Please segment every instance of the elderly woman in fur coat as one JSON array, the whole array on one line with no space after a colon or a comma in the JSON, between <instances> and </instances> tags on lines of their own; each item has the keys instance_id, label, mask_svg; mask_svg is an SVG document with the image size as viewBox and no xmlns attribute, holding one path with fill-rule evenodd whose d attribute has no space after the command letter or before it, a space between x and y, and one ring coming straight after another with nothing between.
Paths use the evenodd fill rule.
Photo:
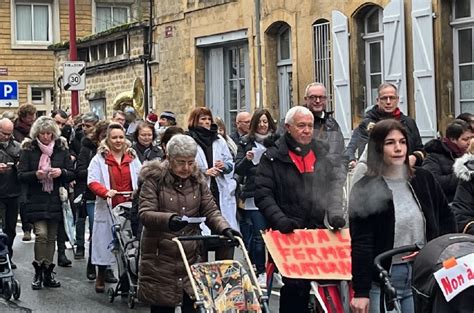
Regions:
<instances>
[{"instance_id":1,"label":"elderly woman in fur coat","mask_svg":"<svg viewBox=\"0 0 474 313\"><path fill-rule=\"evenodd\" d=\"M52 118L44 116L36 120L32 126L30 132L31 139L27 138L23 141L21 155L18 166L18 179L25 187L26 198L25 209L27 220L34 225L35 240L33 265L36 270L32 284L32 290L42 289L42 286L55 288L60 286L60 282L55 280L53 270L55 266L53 263L58 226L63 217L59 189L73 180L75 176L66 140L60 136L60 130Z\"/></svg>"},{"instance_id":2,"label":"elderly woman in fur coat","mask_svg":"<svg viewBox=\"0 0 474 313\"><path fill-rule=\"evenodd\" d=\"M151 312L174 312L176 306L181 304L183 313L194 312L192 301L192 288L177 246L172 240L173 237L187 235L200 235L200 229L199 224L189 224L181 217L206 217L206 223L215 233L222 234L234 241L236 235L240 235L237 231L233 230L221 214L206 183L204 176L197 168L195 158L197 151L197 144L192 138L186 135L175 135L168 143L166 148L167 156L165 162L153 161L146 163L140 174L141 187L139 215L144 227L141 239L141 254L139 270L138 299L151 305ZM189 264L199 262L202 258L198 242L194 241L187 241L183 244Z\"/></svg>"}]
</instances>

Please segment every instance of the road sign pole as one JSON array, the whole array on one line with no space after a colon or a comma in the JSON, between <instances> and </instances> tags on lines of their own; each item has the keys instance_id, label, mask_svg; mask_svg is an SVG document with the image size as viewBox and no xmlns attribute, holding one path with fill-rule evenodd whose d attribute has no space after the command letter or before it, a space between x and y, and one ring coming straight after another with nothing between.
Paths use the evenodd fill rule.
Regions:
<instances>
[{"instance_id":1,"label":"road sign pole","mask_svg":"<svg viewBox=\"0 0 474 313\"><path fill-rule=\"evenodd\" d=\"M75 5L75 0L69 0L69 25L70 41L69 39L70 47L70 61L77 61L76 33ZM78 91L73 90L71 93L71 113L73 117L79 114L78 97Z\"/></svg>"}]
</instances>

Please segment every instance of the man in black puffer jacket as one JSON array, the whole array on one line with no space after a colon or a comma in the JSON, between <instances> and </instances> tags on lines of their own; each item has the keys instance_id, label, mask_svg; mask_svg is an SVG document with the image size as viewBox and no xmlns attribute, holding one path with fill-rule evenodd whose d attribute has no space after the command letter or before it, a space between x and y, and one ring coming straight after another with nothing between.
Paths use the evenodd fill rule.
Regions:
<instances>
[{"instance_id":1,"label":"man in black puffer jacket","mask_svg":"<svg viewBox=\"0 0 474 313\"><path fill-rule=\"evenodd\" d=\"M382 120L392 118L400 121L405 127L408 133L408 146L410 157L410 164L413 165L421 166L425 155L421 138L415 121L410 117L403 114L398 107L399 98L396 86L390 83L382 83L378 88L378 93L377 104L367 112L365 117L358 127L354 129L351 139L344 153L344 157L349 161L349 167L353 168L365 149L369 137L367 128L370 123L376 123Z\"/></svg>"},{"instance_id":2,"label":"man in black puffer jacket","mask_svg":"<svg viewBox=\"0 0 474 313\"><path fill-rule=\"evenodd\" d=\"M325 228L325 217L330 227L337 229L342 228L345 224L342 207L342 186L346 175L337 169L327 157L327 146L313 138L313 128L314 118L312 113L306 107L298 106L289 110L285 119L286 134L276 142L276 146L268 148L262 157L258 167L255 181L256 185L255 201L256 205L266 218L270 228L285 233L290 233L297 229L304 229ZM306 312L308 307L310 284L309 280L283 278L285 284L281 290L280 303L280 312Z\"/></svg>"}]
</instances>

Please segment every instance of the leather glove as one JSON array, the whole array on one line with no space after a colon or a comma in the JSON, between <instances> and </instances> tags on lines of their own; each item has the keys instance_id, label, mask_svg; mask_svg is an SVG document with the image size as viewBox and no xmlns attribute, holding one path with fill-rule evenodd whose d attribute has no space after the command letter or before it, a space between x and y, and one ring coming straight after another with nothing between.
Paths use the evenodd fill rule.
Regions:
<instances>
[{"instance_id":1,"label":"leather glove","mask_svg":"<svg viewBox=\"0 0 474 313\"><path fill-rule=\"evenodd\" d=\"M290 218L281 218L283 219L279 219L275 226L276 230L277 230L284 234L292 233L295 229L297 229L301 228L298 222Z\"/></svg>"},{"instance_id":2,"label":"leather glove","mask_svg":"<svg viewBox=\"0 0 474 313\"><path fill-rule=\"evenodd\" d=\"M182 229L186 226L188 225L188 223L187 221L183 221L181 216L176 215L172 215L169 221L169 229L172 231L178 231Z\"/></svg>"},{"instance_id":3,"label":"leather glove","mask_svg":"<svg viewBox=\"0 0 474 313\"><path fill-rule=\"evenodd\" d=\"M231 228L227 228L222 231L222 235L228 238L233 242L237 241L235 237L242 237L242 235L237 231Z\"/></svg>"},{"instance_id":4,"label":"leather glove","mask_svg":"<svg viewBox=\"0 0 474 313\"><path fill-rule=\"evenodd\" d=\"M339 214L333 214L335 215L331 215L328 217L328 221L329 225L334 229L332 230L338 230L344 227L346 223L346 222L343 216Z\"/></svg>"}]
</instances>

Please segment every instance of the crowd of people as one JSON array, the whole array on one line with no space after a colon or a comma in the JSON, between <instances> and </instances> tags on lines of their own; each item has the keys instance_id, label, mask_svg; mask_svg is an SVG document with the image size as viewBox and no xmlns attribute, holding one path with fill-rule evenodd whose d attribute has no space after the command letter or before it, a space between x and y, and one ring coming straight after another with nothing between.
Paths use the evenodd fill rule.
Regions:
<instances>
[{"instance_id":1,"label":"crowd of people","mask_svg":"<svg viewBox=\"0 0 474 313\"><path fill-rule=\"evenodd\" d=\"M325 228L336 231L348 225L351 233L353 288L352 310L357 313L378 312L380 293L377 275L372 265L375 256L390 249L415 243L425 243L443 234L459 231L474 234L473 178L474 174L474 115L467 113L461 114L447 126L443 136L423 144L415 121L398 109L398 92L395 85L384 83L379 86L377 104L366 111L364 119L355 129L347 147L338 123L327 109L328 94L324 85L316 82L306 86L303 105L292 107L278 124L267 109L237 113L234 132L228 132L222 119L205 107L198 107L191 111L185 129L180 127L173 112L151 113L144 119L130 119L133 108L114 112L110 121L100 120L92 111L73 118L60 109L37 119L35 107L29 104L21 105L15 117L7 113L0 121L0 208L11 259L17 217L20 212L24 241L35 240L32 289L61 287L54 273L55 264L66 267L73 264L66 254L67 236L63 222L61 190L67 190L75 213L76 244L73 248L75 259L88 258L85 274L89 280L95 280L95 292L104 293L106 283L117 283L112 267L115 259L108 246L113 241L109 208L132 200L132 220L141 241L138 298L151 306L151 312L173 312L176 306L182 306L182 312L193 312L193 292L182 261L177 261L178 249L171 239L178 235L221 234L233 241L236 235L242 237L255 268L259 284L266 285L268 278L265 273L266 251L261 232L269 228L288 234L297 229ZM311 288L309 280L283 277L280 286L280 312L307 312ZM414 312L410 284L411 263L400 255L383 265L390 270L404 312ZM208 259L207 251L215 251L216 260L234 259L234 246L208 241L204 246L188 241L184 247L190 264ZM206 224L190 224L185 217L206 217ZM352 180L349 198L343 197L349 170ZM86 224L91 234L87 250L85 234ZM57 264L54 259L57 244Z\"/></svg>"}]
</instances>

